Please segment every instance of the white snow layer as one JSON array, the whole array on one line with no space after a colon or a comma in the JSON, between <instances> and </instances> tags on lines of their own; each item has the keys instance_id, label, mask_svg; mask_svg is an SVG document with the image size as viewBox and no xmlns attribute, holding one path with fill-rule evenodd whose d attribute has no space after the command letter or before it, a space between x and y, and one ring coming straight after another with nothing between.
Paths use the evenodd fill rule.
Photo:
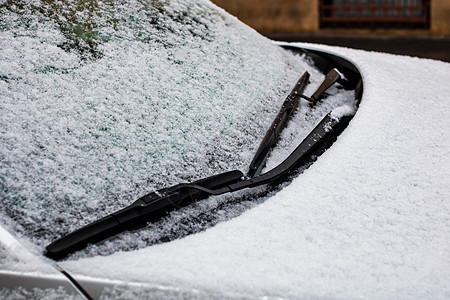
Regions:
<instances>
[{"instance_id":1,"label":"white snow layer","mask_svg":"<svg viewBox=\"0 0 450 300\"><path fill-rule=\"evenodd\" d=\"M0 1L0 209L19 224L15 230L42 245L118 209L154 189L230 170L248 168L254 151L286 93L305 70L310 71L312 84L320 82L323 75L309 67L307 62L281 49L208 2L192 0L178 1L72 1Z\"/></svg>"},{"instance_id":2,"label":"white snow layer","mask_svg":"<svg viewBox=\"0 0 450 300\"><path fill-rule=\"evenodd\" d=\"M450 64L437 61L316 45L321 50L333 51L354 61L361 69L365 82L363 100L355 117L336 143L308 170L275 196L238 217L186 238L136 251L63 262L62 266L72 273L146 283L190 291L192 297L249 298L285 298L296 299L313 298L442 299L450 297L450 163L450 137L448 131L450 127Z\"/></svg>"}]
</instances>

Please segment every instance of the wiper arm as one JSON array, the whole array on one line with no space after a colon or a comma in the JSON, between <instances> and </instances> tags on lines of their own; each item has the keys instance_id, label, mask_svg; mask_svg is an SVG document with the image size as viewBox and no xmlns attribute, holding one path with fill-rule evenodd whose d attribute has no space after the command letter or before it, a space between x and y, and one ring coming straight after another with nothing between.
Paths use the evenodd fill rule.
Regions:
<instances>
[{"instance_id":1,"label":"wiper arm","mask_svg":"<svg viewBox=\"0 0 450 300\"><path fill-rule=\"evenodd\" d=\"M296 84L294 88L284 102L278 114L269 129L266 133L249 167L248 176L251 177L259 175L264 167L270 150L276 143L282 130L286 125L297 106L300 98L303 98L309 101L313 104L322 96L324 92L336 82L340 77L338 72L336 69L332 69L327 75L324 80L314 94L310 97L305 96L303 92L309 80L310 76L309 72L305 72Z\"/></svg>"},{"instance_id":2,"label":"wiper arm","mask_svg":"<svg viewBox=\"0 0 450 300\"><path fill-rule=\"evenodd\" d=\"M46 247L45 256L55 259L61 259L73 252L81 249L90 244L95 243L115 235L121 232L145 225L147 222L156 220L173 210L213 195L217 195L266 184L288 175L298 166L306 163L313 152L327 145L323 143L337 134L345 117L338 121L328 114L322 120L289 156L281 164L269 171L251 178L244 178L243 172L236 170L216 175L190 183L180 184L153 192L142 197L127 207L79 229L55 241ZM292 97L287 99L289 105L283 106L276 118L279 122L272 124L277 137L291 115L295 102L307 83L309 75L306 71L295 86ZM266 145L263 152L268 152L277 139L262 144ZM264 158L260 163L264 163L268 153L264 153Z\"/></svg>"},{"instance_id":3,"label":"wiper arm","mask_svg":"<svg viewBox=\"0 0 450 300\"><path fill-rule=\"evenodd\" d=\"M304 95L300 95L300 97L311 102L312 103L314 103L320 99L320 98L328 88L332 86L340 77L340 75L338 71L334 68L328 73L323 81L319 87L314 94L310 97L308 97Z\"/></svg>"}]
</instances>

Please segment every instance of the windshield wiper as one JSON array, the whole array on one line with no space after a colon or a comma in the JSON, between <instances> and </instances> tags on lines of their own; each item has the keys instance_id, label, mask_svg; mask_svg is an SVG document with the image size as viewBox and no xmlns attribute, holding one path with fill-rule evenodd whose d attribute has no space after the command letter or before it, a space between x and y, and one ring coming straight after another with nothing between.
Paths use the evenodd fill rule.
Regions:
<instances>
[{"instance_id":1,"label":"windshield wiper","mask_svg":"<svg viewBox=\"0 0 450 300\"><path fill-rule=\"evenodd\" d=\"M321 121L286 159L276 167L261 175L269 150L275 145L280 133L294 112L300 98L307 98L317 100L329 86L337 80L336 71L332 70L321 85L316 93L310 98L303 95L303 91L309 80L309 73L305 72L299 80L290 94L284 102L277 116L265 136L252 161L249 172L246 177L241 171L236 170L216 175L190 183L180 184L153 192L140 198L127 207L79 229L53 242L46 247L45 256L55 259L60 259L75 251L79 250L90 244L98 242L124 231L132 229L158 219L175 209L182 207L210 196L232 192L273 182L287 176L299 166L307 163L313 154L326 148L331 140L338 135L345 125L346 118L336 119L327 114Z\"/></svg>"}]
</instances>

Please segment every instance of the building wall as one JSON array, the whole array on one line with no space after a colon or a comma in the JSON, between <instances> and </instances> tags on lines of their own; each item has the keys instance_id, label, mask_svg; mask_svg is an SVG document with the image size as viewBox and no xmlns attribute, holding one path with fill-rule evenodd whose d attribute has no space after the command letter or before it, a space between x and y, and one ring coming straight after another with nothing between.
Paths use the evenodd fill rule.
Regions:
<instances>
[{"instance_id":1,"label":"building wall","mask_svg":"<svg viewBox=\"0 0 450 300\"><path fill-rule=\"evenodd\" d=\"M450 0L431 0L431 31L434 33L441 34L450 35Z\"/></svg>"},{"instance_id":2,"label":"building wall","mask_svg":"<svg viewBox=\"0 0 450 300\"><path fill-rule=\"evenodd\" d=\"M319 31L319 13L318 4L319 0L211 0L216 4L236 16L242 21L260 32L267 33L308 32ZM438 34L450 35L450 0L431 0L431 20L429 33ZM413 34L415 30L408 31Z\"/></svg>"},{"instance_id":3,"label":"building wall","mask_svg":"<svg viewBox=\"0 0 450 300\"><path fill-rule=\"evenodd\" d=\"M223 8L233 15L238 17L242 21L252 27L261 32L269 33L278 32L288 32L317 31L319 27L318 0L229 0L213 0L211 1Z\"/></svg>"}]
</instances>

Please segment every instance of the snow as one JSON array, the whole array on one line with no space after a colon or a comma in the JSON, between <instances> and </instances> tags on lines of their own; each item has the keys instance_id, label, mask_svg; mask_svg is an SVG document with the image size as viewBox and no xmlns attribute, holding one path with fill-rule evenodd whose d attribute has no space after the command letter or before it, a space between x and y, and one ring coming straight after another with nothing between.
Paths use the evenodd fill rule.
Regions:
<instances>
[{"instance_id":1,"label":"snow","mask_svg":"<svg viewBox=\"0 0 450 300\"><path fill-rule=\"evenodd\" d=\"M58 287L60 288L54 289L50 288L46 289L35 288L30 291L22 287L12 290L0 289L0 298L3 299L44 299L55 300L60 299L73 300L77 300L84 299L83 297L70 294L65 291L63 287Z\"/></svg>"},{"instance_id":2,"label":"snow","mask_svg":"<svg viewBox=\"0 0 450 300\"><path fill-rule=\"evenodd\" d=\"M57 238L128 204L140 196L155 189L200 178L232 169L240 169L245 172L253 153L284 96L305 70L310 70L312 86L324 77L300 58L280 49L263 37L206 1L152 1L151 5L141 1L97 1L93 7L78 1L36 1L8 1L0 7L0 55L0 194L1 212L17 222L13 230L27 237L43 249L44 245ZM131 248L126 242L112 244L111 250ZM141 247L149 244L142 237L138 243Z\"/></svg>"},{"instance_id":3,"label":"snow","mask_svg":"<svg viewBox=\"0 0 450 300\"><path fill-rule=\"evenodd\" d=\"M300 44L300 45L333 52L351 59L360 69L364 77L364 93L360 107L354 118L335 144L304 173L271 198L237 217L200 233L178 240L135 251L62 262L62 266L74 274L131 281L176 288L195 298L283 298L294 299L315 298L448 299L450 295L450 185L449 93L450 64L436 61L327 46Z\"/></svg>"},{"instance_id":4,"label":"snow","mask_svg":"<svg viewBox=\"0 0 450 300\"><path fill-rule=\"evenodd\" d=\"M0 299L80 299L80 298L68 293L63 286L67 287L68 283L66 277L61 274L58 269L54 267L53 263L39 255L30 251L33 247L25 240L19 240L12 235L2 227L0 225L0 278L5 278L8 283L0 282ZM31 278L33 278L41 283L46 281L50 283L56 282L62 285L57 288L50 288L30 287ZM16 286L11 287L11 277L21 279L16 281ZM26 279L21 281L25 277Z\"/></svg>"},{"instance_id":5,"label":"snow","mask_svg":"<svg viewBox=\"0 0 450 300\"><path fill-rule=\"evenodd\" d=\"M11 231L36 245L35 251L42 253L45 246L56 239L127 205L148 192L182 182L187 182L222 172L237 169L245 173L260 142L285 98L301 75L307 70L312 76L304 92L312 95L324 76L299 55L283 50L210 3L203 1L154 1L150 4L138 1L120 1L98 2L92 7L76 1L55 2L37 1L9 2L1 7L0 74L0 222ZM128 232L75 253L74 258L138 249L198 232L234 217L268 198L272 190L261 188L248 193L214 197L176 212L164 219L135 232ZM331 110L352 101L352 92L339 90L336 84L328 91L329 97L311 109L304 100L281 138L279 148L269 159L268 168L282 161L302 140L323 116Z\"/></svg>"},{"instance_id":6,"label":"snow","mask_svg":"<svg viewBox=\"0 0 450 300\"><path fill-rule=\"evenodd\" d=\"M17 1L0 22L0 120L0 199L2 214L0 222L20 237L20 244L0 226L0 269L18 272L55 272L37 255L47 242L124 205L151 189L232 169L245 171L260 140L289 90L304 70L308 70L313 78L305 93L310 96L323 77L301 58L288 54L206 1L152 1L157 7L147 13L140 1L114 2L97 1L100 9L111 13L97 14L82 5L75 8L76 1L66 1L71 8L53 15L44 9L38 11L44 15L19 14L21 4L30 9L41 6L41 1ZM106 298L353 298L450 299L450 188L449 85L450 65L443 62L326 46L299 44L304 46L337 53L354 61L361 70L365 80L363 100L353 120L334 145L308 170L276 194L258 189L207 199L139 232L126 233L74 256L59 264L80 278L94 277L138 284L106 290ZM268 159L269 169L290 153L321 117L331 109L335 118L354 113L349 93L333 87L330 91L331 97L312 110L302 105L283 133L277 151ZM79 37L77 26L60 29L60 24L87 22L87 30ZM167 237L180 239L168 243L147 247ZM154 24L151 15L157 15L161 22ZM13 291L22 297L28 291ZM58 9L59 1L49 3Z\"/></svg>"}]
</instances>

